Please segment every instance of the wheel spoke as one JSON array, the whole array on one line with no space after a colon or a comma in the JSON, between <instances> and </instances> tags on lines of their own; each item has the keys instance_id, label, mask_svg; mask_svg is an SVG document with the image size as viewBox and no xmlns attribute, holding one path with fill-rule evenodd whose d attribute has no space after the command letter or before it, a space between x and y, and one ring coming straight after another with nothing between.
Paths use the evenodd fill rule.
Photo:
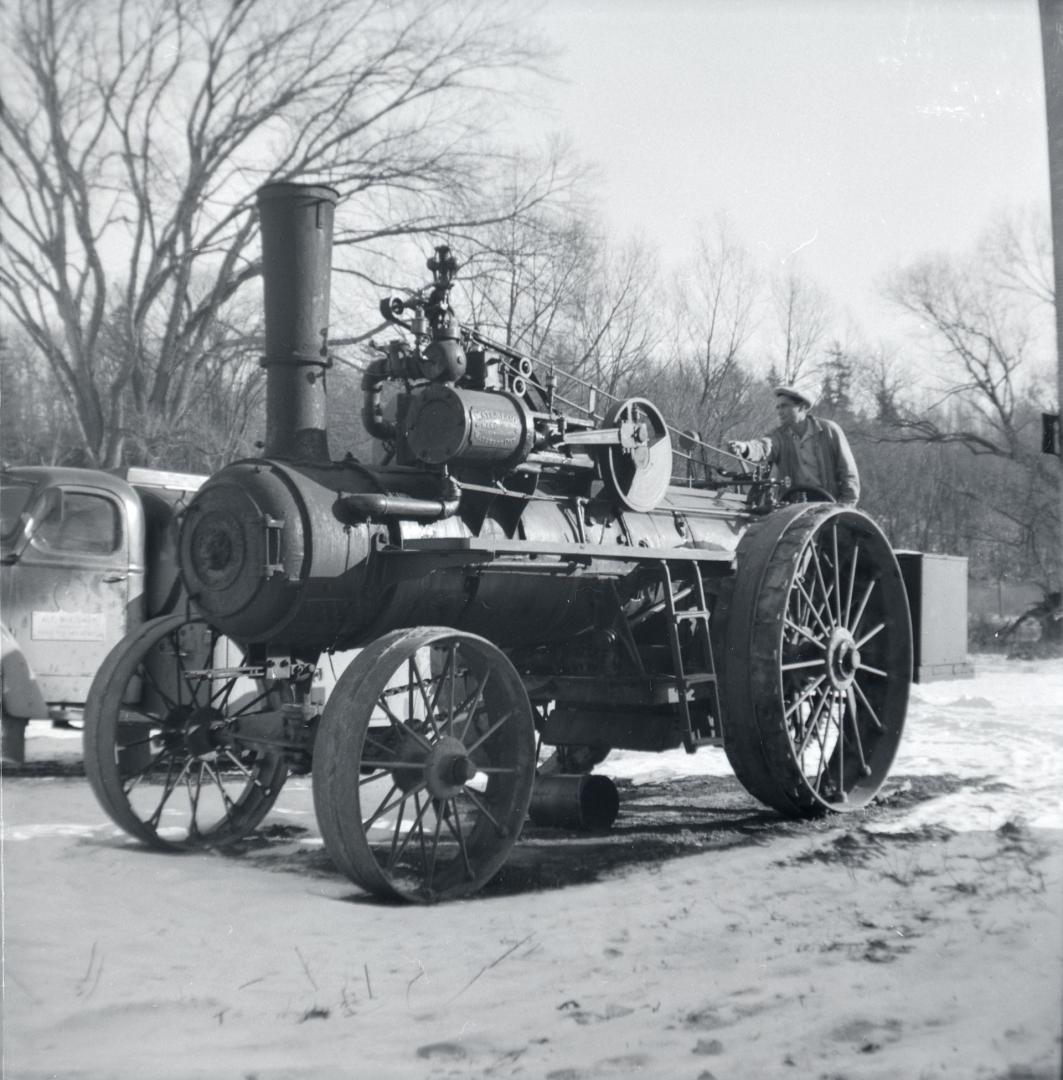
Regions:
<instances>
[{"instance_id":1,"label":"wheel spoke","mask_svg":"<svg viewBox=\"0 0 1063 1080\"><path fill-rule=\"evenodd\" d=\"M809 660L789 663L780 665L780 671L788 671L826 665L826 659L822 657Z\"/></svg>"},{"instance_id":2,"label":"wheel spoke","mask_svg":"<svg viewBox=\"0 0 1063 1080\"><path fill-rule=\"evenodd\" d=\"M818 790L822 780L825 776L825 771L827 763L826 740L826 723L822 725L817 723L815 728L816 742L819 747L819 760L813 787ZM824 703L828 704L827 713L828 717L833 697L833 689L829 689L824 698Z\"/></svg>"},{"instance_id":3,"label":"wheel spoke","mask_svg":"<svg viewBox=\"0 0 1063 1080\"><path fill-rule=\"evenodd\" d=\"M370 775L360 777L358 781L358 787L360 788L368 784L377 782L385 777L390 771L386 769L378 770ZM397 783L392 789L393 790L397 787ZM390 792L387 794L390 796Z\"/></svg>"},{"instance_id":4,"label":"wheel spoke","mask_svg":"<svg viewBox=\"0 0 1063 1080\"><path fill-rule=\"evenodd\" d=\"M376 738L367 730L365 741L366 745L370 744L377 748L380 751L386 754L390 753L393 748Z\"/></svg>"},{"instance_id":5,"label":"wheel spoke","mask_svg":"<svg viewBox=\"0 0 1063 1080\"><path fill-rule=\"evenodd\" d=\"M858 668L859 671L865 671L883 678L888 678L888 673L884 670L861 662Z\"/></svg>"},{"instance_id":6,"label":"wheel spoke","mask_svg":"<svg viewBox=\"0 0 1063 1080\"><path fill-rule=\"evenodd\" d=\"M818 732L819 722L819 717L825 705L831 697L832 691L829 686L820 697L809 718L808 725L802 737L797 756L803 758L807 745L812 734Z\"/></svg>"},{"instance_id":7,"label":"wheel spoke","mask_svg":"<svg viewBox=\"0 0 1063 1080\"><path fill-rule=\"evenodd\" d=\"M850 621L851 609L855 586L860 545L859 540L855 540L853 547L846 601L845 608L845 613L843 624L847 628L851 626Z\"/></svg>"},{"instance_id":8,"label":"wheel spoke","mask_svg":"<svg viewBox=\"0 0 1063 1080\"><path fill-rule=\"evenodd\" d=\"M480 706L491 672L488 670L474 691L458 709L459 713L466 712L465 721L461 733L457 737L464 742L469 727Z\"/></svg>"},{"instance_id":9,"label":"wheel spoke","mask_svg":"<svg viewBox=\"0 0 1063 1080\"><path fill-rule=\"evenodd\" d=\"M851 726L860 762L862 774L866 776L870 774L870 770L866 760L859 728L859 720L856 695L851 685L847 690L847 697L851 719Z\"/></svg>"},{"instance_id":10,"label":"wheel spoke","mask_svg":"<svg viewBox=\"0 0 1063 1080\"><path fill-rule=\"evenodd\" d=\"M247 781L262 791L265 795L269 795L270 791L263 785L259 776L251 772L235 755L227 746L224 751L225 755L236 767L244 776Z\"/></svg>"},{"instance_id":11,"label":"wheel spoke","mask_svg":"<svg viewBox=\"0 0 1063 1080\"><path fill-rule=\"evenodd\" d=\"M509 710L497 721L474 743L466 747L466 753L471 754L477 749L492 735L505 724L512 720L515 715L515 710Z\"/></svg>"},{"instance_id":12,"label":"wheel spoke","mask_svg":"<svg viewBox=\"0 0 1063 1080\"><path fill-rule=\"evenodd\" d=\"M420 733L415 730L403 721L388 705L382 695L378 699L378 703L391 723L402 731L414 738L421 746L427 750L431 750L432 744Z\"/></svg>"},{"instance_id":13,"label":"wheel spoke","mask_svg":"<svg viewBox=\"0 0 1063 1080\"><path fill-rule=\"evenodd\" d=\"M415 791L413 794L415 805L417 812L417 818L420 823L417 828L418 840L421 853L422 866L427 866L427 853L425 842L423 819L426 812L431 805L431 800L426 794L423 806L420 801L420 793Z\"/></svg>"},{"instance_id":14,"label":"wheel spoke","mask_svg":"<svg viewBox=\"0 0 1063 1080\"><path fill-rule=\"evenodd\" d=\"M380 770L391 770L400 769L404 770L423 769L423 763L415 762L407 760L388 760L382 761L362 759L361 764L364 767Z\"/></svg>"},{"instance_id":15,"label":"wheel spoke","mask_svg":"<svg viewBox=\"0 0 1063 1080\"><path fill-rule=\"evenodd\" d=\"M451 642L449 652L448 661L450 665L449 694L447 728L448 734L453 735L453 729L455 710L456 696L457 663L456 658L457 642Z\"/></svg>"},{"instance_id":16,"label":"wheel spoke","mask_svg":"<svg viewBox=\"0 0 1063 1080\"><path fill-rule=\"evenodd\" d=\"M189 796L190 810L190 818L188 833L190 837L200 836L197 817L199 802L202 791L202 785L205 763L199 759L194 792L192 785L192 769L188 768L185 774L185 786ZM190 758L189 767L193 763Z\"/></svg>"},{"instance_id":17,"label":"wheel spoke","mask_svg":"<svg viewBox=\"0 0 1063 1080\"><path fill-rule=\"evenodd\" d=\"M161 726L158 718L142 715L138 720L132 720L124 718L118 721L119 726L144 728L147 732L145 737L115 745L116 752L133 746L138 746L153 742L160 737L160 730Z\"/></svg>"},{"instance_id":18,"label":"wheel spoke","mask_svg":"<svg viewBox=\"0 0 1063 1080\"><path fill-rule=\"evenodd\" d=\"M387 867L389 871L393 869L396 857L396 852L407 800L409 796L404 794L400 802L394 830L392 836L390 855L388 860Z\"/></svg>"},{"instance_id":19,"label":"wheel spoke","mask_svg":"<svg viewBox=\"0 0 1063 1080\"><path fill-rule=\"evenodd\" d=\"M437 740L441 735L436 717L421 675L415 654L410 659L410 667L412 675L412 679L418 690L426 711L425 722L430 725ZM409 712L413 720L413 709L411 700Z\"/></svg>"},{"instance_id":20,"label":"wheel spoke","mask_svg":"<svg viewBox=\"0 0 1063 1080\"><path fill-rule=\"evenodd\" d=\"M186 663L186 652L175 640L175 658L178 677L177 682L179 687L183 685L188 689L191 699L191 704L196 705L200 704L198 697L199 689L204 680L194 678L189 675Z\"/></svg>"},{"instance_id":21,"label":"wheel spoke","mask_svg":"<svg viewBox=\"0 0 1063 1080\"><path fill-rule=\"evenodd\" d=\"M221 689L213 692L210 698L210 706L217 707L223 711L227 711L230 700L237 683L237 677L234 676L223 680ZM263 696L268 696L268 690L263 692Z\"/></svg>"},{"instance_id":22,"label":"wheel spoke","mask_svg":"<svg viewBox=\"0 0 1063 1080\"><path fill-rule=\"evenodd\" d=\"M388 864L388 869L391 870L405 851L415 832L419 837L423 851L423 827L422 823L424 815L430 804L427 799L423 806L420 804L419 792L413 792L415 817L402 842L392 854Z\"/></svg>"},{"instance_id":23,"label":"wheel spoke","mask_svg":"<svg viewBox=\"0 0 1063 1080\"><path fill-rule=\"evenodd\" d=\"M838 736L836 746L838 761L838 796L844 800L846 795L844 772L844 699L840 693L836 697L836 703L838 711Z\"/></svg>"},{"instance_id":24,"label":"wheel spoke","mask_svg":"<svg viewBox=\"0 0 1063 1080\"><path fill-rule=\"evenodd\" d=\"M451 812L446 818L447 825L458 844L468 879L472 881L475 877L469 857L458 810L455 799L446 801L451 808ZM453 818L453 825L450 819Z\"/></svg>"},{"instance_id":25,"label":"wheel spoke","mask_svg":"<svg viewBox=\"0 0 1063 1080\"><path fill-rule=\"evenodd\" d=\"M437 859L440 834L442 822L442 812L445 807L441 808L437 801L435 805L435 824L432 838L430 856L426 869L425 884L426 891L431 894L434 875Z\"/></svg>"},{"instance_id":26,"label":"wheel spoke","mask_svg":"<svg viewBox=\"0 0 1063 1080\"><path fill-rule=\"evenodd\" d=\"M427 785L422 781L407 792L402 792L397 799L390 802L385 805L381 805L371 817L363 821L363 827L367 830L385 813L392 809L412 794L424 790ZM389 798L391 793L397 790L398 785L394 782L385 799Z\"/></svg>"},{"instance_id":27,"label":"wheel spoke","mask_svg":"<svg viewBox=\"0 0 1063 1080\"><path fill-rule=\"evenodd\" d=\"M270 689L266 689L252 699L245 703L238 709L227 715L231 719L240 718L251 715L251 710L264 701L268 701L271 693ZM270 710L261 710L260 714L268 713ZM232 684L235 685L235 679ZM225 699L228 700L228 694Z\"/></svg>"},{"instance_id":28,"label":"wheel spoke","mask_svg":"<svg viewBox=\"0 0 1063 1080\"><path fill-rule=\"evenodd\" d=\"M824 599L824 608L829 617L831 602L831 590L827 587L822 570L819 548L814 544L811 546L812 562L815 572L815 577Z\"/></svg>"},{"instance_id":29,"label":"wheel spoke","mask_svg":"<svg viewBox=\"0 0 1063 1080\"><path fill-rule=\"evenodd\" d=\"M176 788L181 782L190 763L190 760L185 762L177 776L173 778L173 767L175 763L171 758L162 796L154 812L148 821L152 828L157 828L159 822L166 803Z\"/></svg>"},{"instance_id":30,"label":"wheel spoke","mask_svg":"<svg viewBox=\"0 0 1063 1080\"><path fill-rule=\"evenodd\" d=\"M820 675L816 680L803 690L790 706L785 710L784 717L787 721L795 710L796 710L809 699L826 679L826 675Z\"/></svg>"},{"instance_id":31,"label":"wheel spoke","mask_svg":"<svg viewBox=\"0 0 1063 1080\"><path fill-rule=\"evenodd\" d=\"M157 764L166 756L172 756L172 751L164 746L153 756L145 767L133 776L128 784L123 786L123 794L127 797L145 776L152 771ZM136 744L127 745L143 745L143 743L152 741L150 736L148 740L143 740ZM118 749L119 753L128 747L124 746Z\"/></svg>"},{"instance_id":32,"label":"wheel spoke","mask_svg":"<svg viewBox=\"0 0 1063 1080\"><path fill-rule=\"evenodd\" d=\"M447 682L454 666L456 647L456 643L450 642L446 659L438 677L432 677L434 685L431 704L432 711L438 711L438 705L443 687Z\"/></svg>"},{"instance_id":33,"label":"wheel spoke","mask_svg":"<svg viewBox=\"0 0 1063 1080\"><path fill-rule=\"evenodd\" d=\"M876 579L872 578L867 584L865 591L860 603L855 617L847 627L854 636L857 628L863 616L865 609L877 583Z\"/></svg>"},{"instance_id":34,"label":"wheel spoke","mask_svg":"<svg viewBox=\"0 0 1063 1080\"><path fill-rule=\"evenodd\" d=\"M373 815L368 818L363 819L363 829L368 830L376 821L380 817L390 809L397 804L397 801L392 803L387 802L398 789L398 783L393 781L389 789ZM405 793L399 797L405 797Z\"/></svg>"},{"instance_id":35,"label":"wheel spoke","mask_svg":"<svg viewBox=\"0 0 1063 1080\"><path fill-rule=\"evenodd\" d=\"M815 637L806 626L797 624L789 616L785 616L785 626L804 638L812 644L818 647L824 647L824 642L822 639Z\"/></svg>"},{"instance_id":36,"label":"wheel spoke","mask_svg":"<svg viewBox=\"0 0 1063 1080\"><path fill-rule=\"evenodd\" d=\"M146 665L142 665L137 669L137 674L141 679L144 685L150 685L155 691L163 705L165 710L174 711L180 707L180 694L181 682L177 681L178 693L178 699L176 703L171 696L160 686L153 671Z\"/></svg>"},{"instance_id":37,"label":"wheel spoke","mask_svg":"<svg viewBox=\"0 0 1063 1080\"><path fill-rule=\"evenodd\" d=\"M805 587L804 583L799 579L795 582L800 594L808 606L809 613L819 625L825 638L829 638L831 634L831 630L823 620L819 611Z\"/></svg>"},{"instance_id":38,"label":"wheel spoke","mask_svg":"<svg viewBox=\"0 0 1063 1080\"><path fill-rule=\"evenodd\" d=\"M476 792L466 785L463 789L463 792L486 817L493 823L501 834L504 830L501 824Z\"/></svg>"},{"instance_id":39,"label":"wheel spoke","mask_svg":"<svg viewBox=\"0 0 1063 1080\"><path fill-rule=\"evenodd\" d=\"M228 822L232 822L236 809L236 805L226 789L223 782L219 771L211 766L210 762L203 762L204 766L209 776L212 777L220 795L225 811L225 817Z\"/></svg>"},{"instance_id":40,"label":"wheel spoke","mask_svg":"<svg viewBox=\"0 0 1063 1080\"><path fill-rule=\"evenodd\" d=\"M836 611L836 625L843 626L842 619L840 566L839 555L837 521L835 520L832 525L833 564L834 574L834 581L833 585Z\"/></svg>"},{"instance_id":41,"label":"wheel spoke","mask_svg":"<svg viewBox=\"0 0 1063 1080\"><path fill-rule=\"evenodd\" d=\"M868 713L870 718L878 730L883 730L883 725L876 712L867 698L858 680L854 679L852 685Z\"/></svg>"},{"instance_id":42,"label":"wheel spoke","mask_svg":"<svg viewBox=\"0 0 1063 1080\"><path fill-rule=\"evenodd\" d=\"M454 699L454 682L456 678L457 662L456 663L457 641L452 641L448 644L447 657L433 692L432 702L430 707L434 712L438 712L439 701L444 685L449 686L450 692L449 710L447 715L446 730L448 734L453 734Z\"/></svg>"},{"instance_id":43,"label":"wheel spoke","mask_svg":"<svg viewBox=\"0 0 1063 1080\"><path fill-rule=\"evenodd\" d=\"M883 622L877 625L862 637L855 642L855 647L858 649L862 648L869 641L881 632L887 625Z\"/></svg>"}]
</instances>

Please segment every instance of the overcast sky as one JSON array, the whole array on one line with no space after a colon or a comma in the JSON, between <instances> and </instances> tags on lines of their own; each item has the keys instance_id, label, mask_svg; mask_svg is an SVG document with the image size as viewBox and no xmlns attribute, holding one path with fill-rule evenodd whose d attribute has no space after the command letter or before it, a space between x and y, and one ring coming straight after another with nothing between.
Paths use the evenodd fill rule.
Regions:
<instances>
[{"instance_id":1,"label":"overcast sky","mask_svg":"<svg viewBox=\"0 0 1063 1080\"><path fill-rule=\"evenodd\" d=\"M582 156L600 167L600 209L614 234L641 233L658 246L666 263L688 257L695 225L725 211L743 240L779 265L797 251L800 268L855 314L872 335L889 331L873 281L886 267L930 250L968 248L995 211L1048 200L1047 152L1039 20L1034 0L548 0L536 21L561 50L560 81L549 94L551 109L529 124L529 137L552 130L567 133Z\"/></svg>"}]
</instances>

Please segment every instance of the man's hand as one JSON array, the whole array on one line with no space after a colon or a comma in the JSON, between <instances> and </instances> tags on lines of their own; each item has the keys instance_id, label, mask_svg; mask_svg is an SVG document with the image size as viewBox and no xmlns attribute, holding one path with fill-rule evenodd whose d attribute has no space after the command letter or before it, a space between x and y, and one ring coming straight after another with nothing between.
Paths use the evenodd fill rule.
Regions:
<instances>
[{"instance_id":1,"label":"man's hand","mask_svg":"<svg viewBox=\"0 0 1063 1080\"><path fill-rule=\"evenodd\" d=\"M736 455L741 458L748 458L749 450L749 444L743 441L733 440L727 443L727 448L731 453Z\"/></svg>"}]
</instances>

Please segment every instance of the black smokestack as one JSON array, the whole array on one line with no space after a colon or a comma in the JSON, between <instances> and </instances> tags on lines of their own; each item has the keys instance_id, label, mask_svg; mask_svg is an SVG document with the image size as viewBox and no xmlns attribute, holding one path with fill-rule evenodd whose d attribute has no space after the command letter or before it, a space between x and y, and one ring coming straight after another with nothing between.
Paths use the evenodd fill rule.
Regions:
<instances>
[{"instance_id":1,"label":"black smokestack","mask_svg":"<svg viewBox=\"0 0 1063 1080\"><path fill-rule=\"evenodd\" d=\"M326 186L276 182L259 188L257 197L262 240L265 319L265 355L262 362L267 370L267 411L265 455L285 459L330 460L327 439L325 370L330 366L327 344L333 218L338 192Z\"/></svg>"}]
</instances>

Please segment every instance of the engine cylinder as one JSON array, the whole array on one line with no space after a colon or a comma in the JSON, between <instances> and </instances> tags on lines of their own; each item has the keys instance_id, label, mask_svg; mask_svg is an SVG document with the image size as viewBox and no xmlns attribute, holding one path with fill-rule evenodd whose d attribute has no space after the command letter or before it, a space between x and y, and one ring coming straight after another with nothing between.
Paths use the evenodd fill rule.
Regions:
<instances>
[{"instance_id":1,"label":"engine cylinder","mask_svg":"<svg viewBox=\"0 0 1063 1080\"><path fill-rule=\"evenodd\" d=\"M412 398L405 416L404 434L407 451L412 458L432 465L455 461L476 464L513 464L524 460L532 449L534 430L531 414L520 398L499 392L484 392L433 384Z\"/></svg>"}]
</instances>

